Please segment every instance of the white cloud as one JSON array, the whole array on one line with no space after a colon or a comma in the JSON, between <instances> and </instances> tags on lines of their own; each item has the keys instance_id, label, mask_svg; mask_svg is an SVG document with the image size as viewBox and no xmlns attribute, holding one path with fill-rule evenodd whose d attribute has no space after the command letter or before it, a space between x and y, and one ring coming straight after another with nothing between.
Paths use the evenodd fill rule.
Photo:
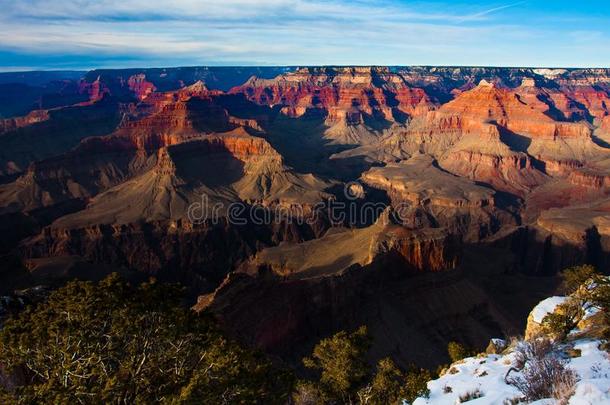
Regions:
<instances>
[{"instance_id":1,"label":"white cloud","mask_svg":"<svg viewBox=\"0 0 610 405\"><path fill-rule=\"evenodd\" d=\"M562 49L574 49L588 37L583 33L572 29L572 34L532 27L517 21L510 24L499 24L504 10L516 10L523 2L488 7L481 10L458 8L450 3L418 3L390 0L177 0L170 2L151 0L0 0L4 11L0 15L0 49L23 55L86 55L97 63L129 57L140 60L160 61L168 66L176 63L199 64L243 61L255 64L459 64L528 65L550 64L540 59L540 54L552 59L550 52L561 44ZM603 46L590 54L599 55L608 45ZM556 64L572 55L559 55ZM603 32L598 43L607 37Z\"/></svg>"}]
</instances>

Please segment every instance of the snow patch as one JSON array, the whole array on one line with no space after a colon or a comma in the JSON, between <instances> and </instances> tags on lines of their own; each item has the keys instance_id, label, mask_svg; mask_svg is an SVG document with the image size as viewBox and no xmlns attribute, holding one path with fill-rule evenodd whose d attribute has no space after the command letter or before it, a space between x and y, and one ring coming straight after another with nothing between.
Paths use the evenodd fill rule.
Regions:
<instances>
[{"instance_id":1,"label":"snow patch","mask_svg":"<svg viewBox=\"0 0 610 405\"><path fill-rule=\"evenodd\" d=\"M543 321L544 317L549 314L554 312L557 306L564 303L568 299L563 296L555 296L546 299L540 302L532 311L533 321L539 324Z\"/></svg>"},{"instance_id":2,"label":"snow patch","mask_svg":"<svg viewBox=\"0 0 610 405\"><path fill-rule=\"evenodd\" d=\"M474 405L500 405L505 401L522 397L521 393L515 387L505 383L504 378L514 361L514 352L504 355L491 355L468 358L458 363L454 363L446 373L438 379L428 382L427 386L430 391L429 398L417 398L412 405L454 405L459 403L459 397L466 393L480 390L484 396L466 403ZM610 361L607 353L599 349L600 341L587 339L574 341L574 348L580 351L580 357L570 358L565 366L576 372L578 377L575 393L570 400L569 405L610 405ZM557 403L551 399L544 399L531 403L537 405L549 405Z\"/></svg>"}]
</instances>

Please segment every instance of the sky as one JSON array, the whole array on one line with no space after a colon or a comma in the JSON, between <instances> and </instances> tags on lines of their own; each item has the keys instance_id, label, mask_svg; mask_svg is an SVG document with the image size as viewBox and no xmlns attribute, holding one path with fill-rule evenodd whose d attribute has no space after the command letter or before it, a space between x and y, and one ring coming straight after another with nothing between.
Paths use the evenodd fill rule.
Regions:
<instances>
[{"instance_id":1,"label":"sky","mask_svg":"<svg viewBox=\"0 0 610 405\"><path fill-rule=\"evenodd\" d=\"M587 0L461 1L351 0L0 0L0 71L148 67L211 65L273 65L292 66L315 65L416 65L574 67L610 67L610 1Z\"/></svg>"}]
</instances>

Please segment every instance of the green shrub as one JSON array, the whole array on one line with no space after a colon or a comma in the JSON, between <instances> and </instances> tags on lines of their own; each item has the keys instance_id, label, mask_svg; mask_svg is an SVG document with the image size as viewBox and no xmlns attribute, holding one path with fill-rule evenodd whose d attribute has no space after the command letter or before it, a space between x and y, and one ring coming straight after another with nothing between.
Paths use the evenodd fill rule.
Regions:
<instances>
[{"instance_id":1,"label":"green shrub","mask_svg":"<svg viewBox=\"0 0 610 405\"><path fill-rule=\"evenodd\" d=\"M367 333L367 329L363 326L351 334L343 331L321 341L316 345L311 356L303 359L305 367L320 371L320 389L327 394L329 398L338 401L351 402L356 395L358 390L363 386L370 374L370 370L365 358L367 352L370 346L370 340Z\"/></svg>"},{"instance_id":2,"label":"green shrub","mask_svg":"<svg viewBox=\"0 0 610 405\"><path fill-rule=\"evenodd\" d=\"M359 404L376 405L396 405L401 404L406 400L408 404L420 397L428 397L429 393L427 386L427 382L432 379L432 375L428 370L412 367L406 372L401 371L394 363L391 359L387 358L379 361L377 365L376 373L371 382L359 390L358 395Z\"/></svg>"},{"instance_id":3,"label":"green shrub","mask_svg":"<svg viewBox=\"0 0 610 405\"><path fill-rule=\"evenodd\" d=\"M575 266L565 269L561 274L562 283L560 288L565 295L569 295L574 293L583 285L599 274L593 266L589 265L582 265L578 266Z\"/></svg>"},{"instance_id":4,"label":"green shrub","mask_svg":"<svg viewBox=\"0 0 610 405\"><path fill-rule=\"evenodd\" d=\"M581 301L568 296L566 301L555 308L554 312L546 315L543 319L542 326L546 333L556 338L563 339L574 329L583 318L585 313Z\"/></svg>"},{"instance_id":5,"label":"green shrub","mask_svg":"<svg viewBox=\"0 0 610 405\"><path fill-rule=\"evenodd\" d=\"M477 352L475 350L459 343L454 341L448 343L447 351L452 362L456 362L468 357L474 356Z\"/></svg>"},{"instance_id":6,"label":"green shrub","mask_svg":"<svg viewBox=\"0 0 610 405\"><path fill-rule=\"evenodd\" d=\"M428 397L430 393L429 389L427 387L427 382L432 379L432 374L427 370L414 368L407 372L406 379L406 383L404 397L403 397L408 403L412 403L416 398L423 397Z\"/></svg>"},{"instance_id":7,"label":"green shrub","mask_svg":"<svg viewBox=\"0 0 610 405\"><path fill-rule=\"evenodd\" d=\"M275 369L263 356L244 349L223 337L211 318L198 315L181 305L182 290L176 286L149 282L136 287L130 285L117 276L113 275L98 283L75 281L52 293L47 301L25 310L15 318L8 321L0 332L0 367L9 376L23 376L12 380L9 394L14 399L3 403L143 403L218 403L228 400L233 403L285 403L292 386L291 375Z\"/></svg>"}]
</instances>

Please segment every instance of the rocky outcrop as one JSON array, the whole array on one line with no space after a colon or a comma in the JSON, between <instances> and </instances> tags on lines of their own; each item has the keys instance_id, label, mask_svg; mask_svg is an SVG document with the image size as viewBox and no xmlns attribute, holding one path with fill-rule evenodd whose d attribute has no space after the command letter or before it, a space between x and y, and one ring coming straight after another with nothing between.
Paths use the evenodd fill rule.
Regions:
<instances>
[{"instance_id":1,"label":"rocky outcrop","mask_svg":"<svg viewBox=\"0 0 610 405\"><path fill-rule=\"evenodd\" d=\"M156 90L154 84L146 80L146 74L137 74L129 77L130 78L126 81L130 91L140 100L145 99L149 95Z\"/></svg>"},{"instance_id":2,"label":"rocky outcrop","mask_svg":"<svg viewBox=\"0 0 610 405\"><path fill-rule=\"evenodd\" d=\"M362 175L362 181L368 185L386 191L392 200L392 204L400 213L402 225L416 229L432 226L442 226L454 233L461 235L464 239L477 241L496 232L499 226L515 223L515 218L510 214L495 207L495 190L477 185L473 181L452 174L442 169L434 159L426 155L416 155L412 158L396 163L391 163L383 167L375 167Z\"/></svg>"},{"instance_id":3,"label":"rocky outcrop","mask_svg":"<svg viewBox=\"0 0 610 405\"><path fill-rule=\"evenodd\" d=\"M464 179L442 171L432 157L425 155L418 155L398 163L392 163L385 166L373 168L363 174L361 179L368 185L386 190L393 199L398 202L404 201L414 205L433 205L441 207L452 208L473 207L471 208L490 206L494 206L493 191L476 185Z\"/></svg>"},{"instance_id":4,"label":"rocky outcrop","mask_svg":"<svg viewBox=\"0 0 610 405\"><path fill-rule=\"evenodd\" d=\"M550 297L540 302L537 306L533 308L528 317L524 336L526 340L534 339L544 334L543 323L545 317L550 314L555 313L561 313L560 306L566 302L567 297L561 296L553 296L555 297Z\"/></svg>"},{"instance_id":5,"label":"rocky outcrop","mask_svg":"<svg viewBox=\"0 0 610 405\"><path fill-rule=\"evenodd\" d=\"M49 114L47 110L34 110L27 114L26 116L0 120L0 135L7 132L13 131L20 128L37 123L45 121L49 119Z\"/></svg>"},{"instance_id":6,"label":"rocky outcrop","mask_svg":"<svg viewBox=\"0 0 610 405\"><path fill-rule=\"evenodd\" d=\"M583 186L597 190L606 190L610 185L610 175L604 174L606 173L596 172L592 170L585 170L577 171L575 170L570 173L568 177L568 181L572 184L579 186Z\"/></svg>"},{"instance_id":7,"label":"rocky outcrop","mask_svg":"<svg viewBox=\"0 0 610 405\"><path fill-rule=\"evenodd\" d=\"M506 249L514 254L515 259L511 270L533 275L553 275L566 268L583 263L590 263L599 268L606 268L610 263L610 239L608 235L607 219L603 211L597 211L593 208L574 209L570 208L553 208L542 213L534 224L511 229L500 232L487 242L500 249Z\"/></svg>"},{"instance_id":8,"label":"rocky outcrop","mask_svg":"<svg viewBox=\"0 0 610 405\"><path fill-rule=\"evenodd\" d=\"M395 265L407 272L432 272L455 269L459 259L459 239L441 229L411 230L392 224L395 220L390 209L386 209L373 226L360 229L336 229L319 239L297 244L285 244L261 251L249 262L244 265L241 271L251 274L257 274L261 271L270 271L276 275L292 279L304 279L330 277L340 274L350 268L367 266L380 261L389 260L399 264Z\"/></svg>"},{"instance_id":9,"label":"rocky outcrop","mask_svg":"<svg viewBox=\"0 0 610 405\"><path fill-rule=\"evenodd\" d=\"M60 155L67 152L78 145L81 140L91 136L97 136L109 134L115 130L119 122L122 107L112 99L106 99L93 104L80 105L57 108L46 112L35 113L31 116L14 120L25 124L32 119L38 122L24 125L0 135L0 176L13 175L24 172L31 163Z\"/></svg>"},{"instance_id":10,"label":"rocky outcrop","mask_svg":"<svg viewBox=\"0 0 610 405\"><path fill-rule=\"evenodd\" d=\"M351 125L363 124L368 117L390 121L403 121L406 117L421 114L433 108L432 102L423 90L409 86L399 75L393 73L387 68L361 67L363 68L304 68L282 75L270 80L252 78L243 85L232 89L231 93L242 94L259 104L274 106L280 105L284 114L293 117L300 117L310 110L322 110L328 123L344 122Z\"/></svg>"},{"instance_id":11,"label":"rocky outcrop","mask_svg":"<svg viewBox=\"0 0 610 405\"><path fill-rule=\"evenodd\" d=\"M301 241L321 236L328 226L322 217L314 216L299 222L281 218L269 224L257 225L247 221L246 213L241 216L242 221L230 221L225 217L194 223L187 219L183 219L124 224L96 224L74 228L53 226L44 228L40 233L23 242L19 248L22 255L34 260L57 257L76 256L93 263L101 263L139 273L154 274L162 279L180 282L197 292L213 290L227 274L263 246L271 246L284 241Z\"/></svg>"},{"instance_id":12,"label":"rocky outcrop","mask_svg":"<svg viewBox=\"0 0 610 405\"><path fill-rule=\"evenodd\" d=\"M374 337L371 355L374 361L393 352L393 357L401 366L413 362L428 366L444 361L447 340L458 338L481 346L488 340L482 337L492 331L508 328L506 321L496 310L490 299L479 289L463 278L463 273L458 270L436 273L427 268L414 273L407 272L401 265L403 261L393 259L394 252L406 250L393 246L389 250L380 251L376 261L366 266L354 265L339 273L311 278L276 277L273 270L262 268L256 273L246 274L240 273L229 275L214 293L200 297L195 309L209 311L217 316L227 330L244 342L280 356L290 363L299 364L300 360L320 338L330 335L338 330L350 330L360 325L367 324L369 333Z\"/></svg>"}]
</instances>

